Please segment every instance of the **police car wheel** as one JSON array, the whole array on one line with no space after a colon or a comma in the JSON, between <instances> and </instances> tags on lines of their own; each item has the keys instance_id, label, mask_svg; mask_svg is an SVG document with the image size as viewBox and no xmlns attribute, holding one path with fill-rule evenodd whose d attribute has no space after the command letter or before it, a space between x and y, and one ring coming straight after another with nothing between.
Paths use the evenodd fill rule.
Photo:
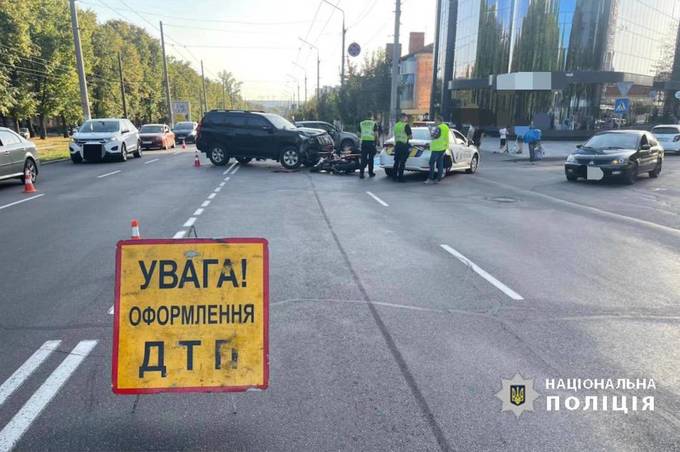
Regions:
<instances>
[{"instance_id":1,"label":"police car wheel","mask_svg":"<svg viewBox=\"0 0 680 452\"><path fill-rule=\"evenodd\" d=\"M302 159L299 150L292 147L290 147L283 150L280 158L280 162L284 168L289 169L295 169L299 167L302 163Z\"/></svg>"},{"instance_id":2,"label":"police car wheel","mask_svg":"<svg viewBox=\"0 0 680 452\"><path fill-rule=\"evenodd\" d=\"M346 139L342 141L341 146L340 146L342 151L347 152L347 151L351 151L354 149L354 145L353 141L349 139Z\"/></svg>"},{"instance_id":3,"label":"police car wheel","mask_svg":"<svg viewBox=\"0 0 680 452\"><path fill-rule=\"evenodd\" d=\"M476 155L474 155L470 163L470 168L466 170L466 173L469 174L473 174L477 171L478 167L478 156Z\"/></svg>"}]
</instances>

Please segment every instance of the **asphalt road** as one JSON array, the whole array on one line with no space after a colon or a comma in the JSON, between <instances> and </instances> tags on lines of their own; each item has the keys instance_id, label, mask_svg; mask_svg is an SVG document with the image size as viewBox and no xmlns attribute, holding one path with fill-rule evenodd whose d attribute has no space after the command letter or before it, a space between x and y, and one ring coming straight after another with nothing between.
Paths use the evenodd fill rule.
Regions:
<instances>
[{"instance_id":1,"label":"asphalt road","mask_svg":"<svg viewBox=\"0 0 680 452\"><path fill-rule=\"evenodd\" d=\"M17 182L0 182L0 417L0 449L39 450L680 450L680 328L680 157L668 156L661 176L655 180L644 177L633 187L610 183L567 183L560 162L511 162L487 153L477 175L457 174L432 187L424 185L422 175L409 175L405 184L392 183L380 170L374 179L283 171L274 161L216 168L203 159L203 167L194 169L192 148L184 152L154 152L128 162L73 166L70 161L44 166L37 185L40 197L28 199ZM191 216L200 237L266 237L271 247L270 386L267 391L229 394L177 394L116 396L110 390L115 242L129 237L131 218L140 220L142 238L180 236ZM655 411L546 410L545 380L553 378L654 378ZM501 412L500 382L517 374L533 379L540 395L530 413ZM565 398L573 392L556 391Z\"/></svg>"}]
</instances>

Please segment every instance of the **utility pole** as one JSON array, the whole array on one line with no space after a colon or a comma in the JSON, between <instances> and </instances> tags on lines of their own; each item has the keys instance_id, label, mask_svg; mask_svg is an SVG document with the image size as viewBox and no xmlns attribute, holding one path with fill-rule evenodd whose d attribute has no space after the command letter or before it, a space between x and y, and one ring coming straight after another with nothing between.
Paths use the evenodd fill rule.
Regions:
<instances>
[{"instance_id":1,"label":"utility pole","mask_svg":"<svg viewBox=\"0 0 680 452\"><path fill-rule=\"evenodd\" d=\"M305 104L307 101L307 75L306 68L303 66L294 61L293 60L293 65L294 65L300 69L302 69L304 73L304 98Z\"/></svg>"},{"instance_id":2,"label":"utility pole","mask_svg":"<svg viewBox=\"0 0 680 452\"><path fill-rule=\"evenodd\" d=\"M77 13L77 9L75 4L75 0L70 0L70 8L72 28L75 49L76 61L80 87L81 103L84 120L90 120L91 117L85 72L82 54Z\"/></svg>"},{"instance_id":3,"label":"utility pole","mask_svg":"<svg viewBox=\"0 0 680 452\"><path fill-rule=\"evenodd\" d=\"M226 84L224 79L222 80L223 88L223 109L226 110Z\"/></svg>"},{"instance_id":4,"label":"utility pole","mask_svg":"<svg viewBox=\"0 0 680 452\"><path fill-rule=\"evenodd\" d=\"M439 48L441 12L442 0L437 0L435 24L436 22L435 31L433 57L433 68L432 83L430 97L429 119L434 120L436 112L435 110L436 94L436 87L438 86L437 75L438 77Z\"/></svg>"},{"instance_id":5,"label":"utility pole","mask_svg":"<svg viewBox=\"0 0 680 452\"><path fill-rule=\"evenodd\" d=\"M203 95L204 111L207 112L208 110L208 106L206 92L205 77L204 75L203 60L201 60L201 73L202 81Z\"/></svg>"},{"instance_id":6,"label":"utility pole","mask_svg":"<svg viewBox=\"0 0 680 452\"><path fill-rule=\"evenodd\" d=\"M341 71L340 78L341 88L344 84L345 64L345 44L346 32L347 30L345 26L345 13L343 9L334 4L327 0L323 0L323 2L331 6L336 9L342 13L342 37L341 60Z\"/></svg>"},{"instance_id":7,"label":"utility pole","mask_svg":"<svg viewBox=\"0 0 680 452\"><path fill-rule=\"evenodd\" d=\"M164 76L164 80L166 95L167 110L169 115L170 127L174 127L174 113L172 109L171 99L170 94L170 87L168 74L166 53L164 39L163 24L160 20L160 27L162 50L163 60Z\"/></svg>"},{"instance_id":8,"label":"utility pole","mask_svg":"<svg viewBox=\"0 0 680 452\"><path fill-rule=\"evenodd\" d=\"M123 111L123 117L127 119L128 115L126 101L124 85L124 81L122 67L122 60L120 52L118 54L118 63L120 83L121 94Z\"/></svg>"},{"instance_id":9,"label":"utility pole","mask_svg":"<svg viewBox=\"0 0 680 452\"><path fill-rule=\"evenodd\" d=\"M397 108L398 110L397 102L399 79L399 62L400 56L399 35L401 8L401 0L396 0L394 33L391 78L392 76L391 85L390 108L390 120L389 129L391 130L397 119Z\"/></svg>"}]
</instances>

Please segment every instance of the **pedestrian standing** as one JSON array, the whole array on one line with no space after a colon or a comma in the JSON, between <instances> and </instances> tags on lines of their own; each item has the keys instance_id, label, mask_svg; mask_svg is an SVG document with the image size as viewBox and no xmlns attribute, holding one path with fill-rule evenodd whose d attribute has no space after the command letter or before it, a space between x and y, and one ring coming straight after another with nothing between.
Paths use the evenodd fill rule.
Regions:
<instances>
[{"instance_id":1,"label":"pedestrian standing","mask_svg":"<svg viewBox=\"0 0 680 452\"><path fill-rule=\"evenodd\" d=\"M447 124L443 123L440 115L436 115L435 126L432 131L432 141L430 145L429 174L425 184L438 183L443 178L444 172L444 156L449 144L449 136L450 130ZM437 174L435 177L435 165L437 168Z\"/></svg>"},{"instance_id":2,"label":"pedestrian standing","mask_svg":"<svg viewBox=\"0 0 680 452\"><path fill-rule=\"evenodd\" d=\"M539 129L536 129L531 126L524 136L524 141L528 143L530 159L531 163L536 160L536 149L541 137L541 133Z\"/></svg>"},{"instance_id":3,"label":"pedestrian standing","mask_svg":"<svg viewBox=\"0 0 680 452\"><path fill-rule=\"evenodd\" d=\"M369 177L374 177L374 160L377 149L376 148L376 143L378 139L378 126L374 118L373 113L369 113L369 118L360 122L361 144L361 159L360 178L363 179L366 166L368 166Z\"/></svg>"},{"instance_id":4,"label":"pedestrian standing","mask_svg":"<svg viewBox=\"0 0 680 452\"><path fill-rule=\"evenodd\" d=\"M408 114L403 113L400 120L394 126L395 147L393 171L393 177L395 181L404 182L403 176L405 165L409 155L409 141L412 137L412 131L410 126L408 123Z\"/></svg>"},{"instance_id":5,"label":"pedestrian standing","mask_svg":"<svg viewBox=\"0 0 680 452\"><path fill-rule=\"evenodd\" d=\"M499 130L500 140L500 152L503 153L508 153L507 140L508 129L504 126Z\"/></svg>"},{"instance_id":6,"label":"pedestrian standing","mask_svg":"<svg viewBox=\"0 0 680 452\"><path fill-rule=\"evenodd\" d=\"M473 143L477 148L481 148L481 141L483 133L483 128L479 127L474 130L473 137Z\"/></svg>"}]
</instances>

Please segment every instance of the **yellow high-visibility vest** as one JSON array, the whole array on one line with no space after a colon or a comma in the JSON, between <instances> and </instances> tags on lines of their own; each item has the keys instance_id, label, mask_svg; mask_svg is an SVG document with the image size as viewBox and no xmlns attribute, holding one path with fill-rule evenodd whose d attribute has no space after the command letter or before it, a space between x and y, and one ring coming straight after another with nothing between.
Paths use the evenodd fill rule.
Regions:
<instances>
[{"instance_id":1,"label":"yellow high-visibility vest","mask_svg":"<svg viewBox=\"0 0 680 452\"><path fill-rule=\"evenodd\" d=\"M438 126L440 131L440 136L437 138L432 140L430 147L431 151L436 152L446 151L448 149L449 141L449 127L443 123Z\"/></svg>"},{"instance_id":2,"label":"yellow high-visibility vest","mask_svg":"<svg viewBox=\"0 0 680 452\"><path fill-rule=\"evenodd\" d=\"M360 123L361 133L361 141L375 141L374 129L377 123L373 120L365 120Z\"/></svg>"},{"instance_id":3,"label":"yellow high-visibility vest","mask_svg":"<svg viewBox=\"0 0 680 452\"><path fill-rule=\"evenodd\" d=\"M408 139L408 137L406 133L405 128L407 124L404 122L400 121L395 124L394 128L395 140L396 143L407 143Z\"/></svg>"}]
</instances>

